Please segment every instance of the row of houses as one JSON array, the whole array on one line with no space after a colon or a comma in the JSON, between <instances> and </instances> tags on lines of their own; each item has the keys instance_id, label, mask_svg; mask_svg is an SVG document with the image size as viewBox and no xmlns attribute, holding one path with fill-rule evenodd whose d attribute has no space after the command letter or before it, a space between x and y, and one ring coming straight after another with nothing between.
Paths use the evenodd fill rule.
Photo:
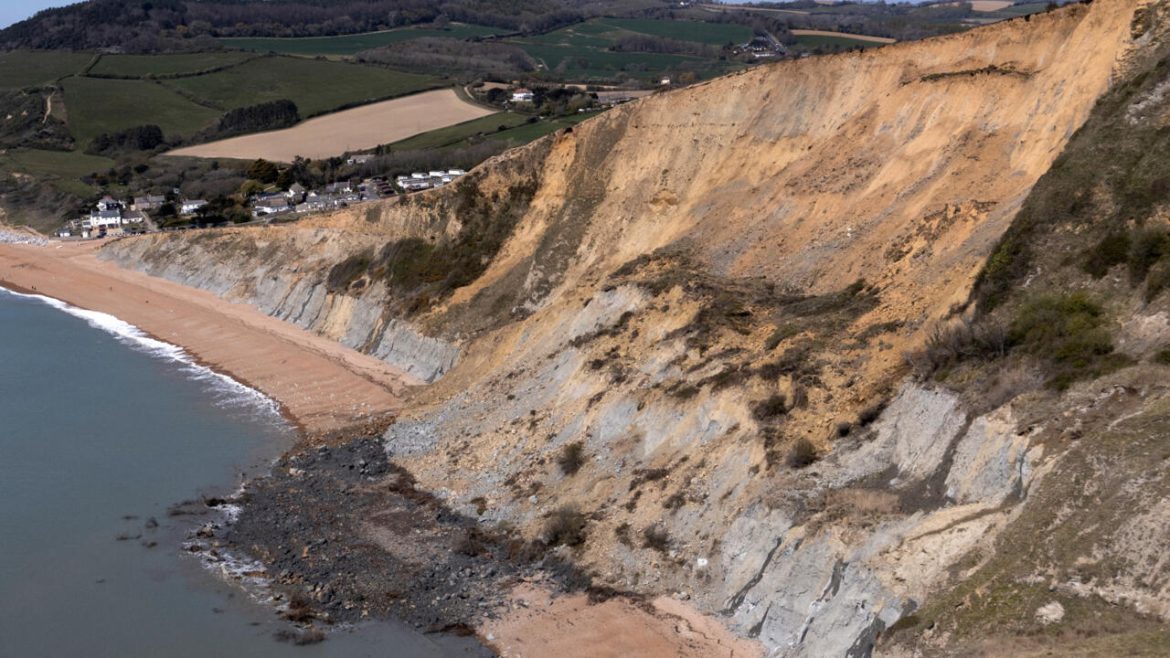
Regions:
<instances>
[{"instance_id":1,"label":"row of houses","mask_svg":"<svg viewBox=\"0 0 1170 658\"><path fill-rule=\"evenodd\" d=\"M124 203L109 196L105 196L97 202L88 215L72 220L56 233L60 237L81 237L85 238L121 235L128 231L140 230L147 219L143 210L127 210Z\"/></svg>"},{"instance_id":2,"label":"row of houses","mask_svg":"<svg viewBox=\"0 0 1170 658\"><path fill-rule=\"evenodd\" d=\"M401 175L396 178L395 184L405 191L417 191L441 186L451 182L466 173L463 169L450 169L445 171L434 170L426 173L416 172L409 175Z\"/></svg>"},{"instance_id":3,"label":"row of houses","mask_svg":"<svg viewBox=\"0 0 1170 658\"><path fill-rule=\"evenodd\" d=\"M375 179L370 179L358 184L349 181L345 181L329 184L318 190L307 191L302 185L295 183L286 191L258 195L251 200L252 214L254 218L269 217L289 213L319 212L339 209L358 202L380 198L382 189Z\"/></svg>"}]
</instances>

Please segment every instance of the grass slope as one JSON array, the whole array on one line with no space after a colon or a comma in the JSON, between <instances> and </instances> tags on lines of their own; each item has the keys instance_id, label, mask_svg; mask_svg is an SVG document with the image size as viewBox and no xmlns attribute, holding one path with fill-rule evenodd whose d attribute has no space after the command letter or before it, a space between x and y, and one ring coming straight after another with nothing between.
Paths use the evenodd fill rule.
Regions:
<instances>
[{"instance_id":1,"label":"grass slope","mask_svg":"<svg viewBox=\"0 0 1170 658\"><path fill-rule=\"evenodd\" d=\"M735 24L722 24L693 21L675 21L648 19L629 19L607 18L598 22L602 25L621 30L682 41L694 42L721 46L730 43L742 43L752 39L752 30L747 26Z\"/></svg>"},{"instance_id":2,"label":"grass slope","mask_svg":"<svg viewBox=\"0 0 1170 658\"><path fill-rule=\"evenodd\" d=\"M190 74L240 63L252 56L246 53L228 52L209 52L203 53L141 55L104 55L89 73L96 75L110 75L134 77L142 77L163 75Z\"/></svg>"},{"instance_id":3,"label":"grass slope","mask_svg":"<svg viewBox=\"0 0 1170 658\"><path fill-rule=\"evenodd\" d=\"M591 20L545 34L507 40L521 48L559 77L577 80L612 79L621 74L648 80L667 73L691 71L703 78L714 77L739 68L737 63L710 58L662 53L616 52L610 50L621 38L632 36L647 35L707 45L719 45L750 40L751 30L743 26L713 24L694 21L673 21L646 19L624 19L609 18Z\"/></svg>"},{"instance_id":4,"label":"grass slope","mask_svg":"<svg viewBox=\"0 0 1170 658\"><path fill-rule=\"evenodd\" d=\"M65 100L68 113L70 130L82 148L97 135L146 124L158 124L168 136L189 134L213 122L221 114L215 110L201 106L154 82L134 80L119 80L72 77L64 80Z\"/></svg>"},{"instance_id":5,"label":"grass slope","mask_svg":"<svg viewBox=\"0 0 1170 658\"><path fill-rule=\"evenodd\" d=\"M76 53L61 51L12 51L0 53L0 88L6 89L32 87L51 83L65 76L80 73L92 60L95 55L84 53Z\"/></svg>"},{"instance_id":6,"label":"grass slope","mask_svg":"<svg viewBox=\"0 0 1170 658\"><path fill-rule=\"evenodd\" d=\"M487 36L501 32L498 28L466 24L453 24L447 29L417 28L406 28L377 32L327 37L281 38L225 38L218 40L227 47L253 51L300 55L351 55L360 51L419 38L434 37L462 39Z\"/></svg>"},{"instance_id":7,"label":"grass slope","mask_svg":"<svg viewBox=\"0 0 1170 658\"><path fill-rule=\"evenodd\" d=\"M271 57L253 60L228 70L208 75L167 81L167 85L226 110L281 99L289 99L296 103L303 118L351 105L403 95L442 85L436 77L337 62L287 57Z\"/></svg>"},{"instance_id":8,"label":"grass slope","mask_svg":"<svg viewBox=\"0 0 1170 658\"><path fill-rule=\"evenodd\" d=\"M80 196L85 196L93 193L96 189L81 182L80 178L89 174L108 170L114 165L114 161L103 157L90 155L79 152L69 152L28 149L11 149L0 155L0 171L19 172L49 183L62 190Z\"/></svg>"}]
</instances>

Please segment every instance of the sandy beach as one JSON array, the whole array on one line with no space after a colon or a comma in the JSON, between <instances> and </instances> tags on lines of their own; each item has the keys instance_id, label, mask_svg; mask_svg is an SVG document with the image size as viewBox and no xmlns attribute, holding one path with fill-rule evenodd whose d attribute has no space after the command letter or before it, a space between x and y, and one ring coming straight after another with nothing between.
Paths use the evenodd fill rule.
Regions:
<instances>
[{"instance_id":1,"label":"sandy beach","mask_svg":"<svg viewBox=\"0 0 1170 658\"><path fill-rule=\"evenodd\" d=\"M286 414L310 434L325 434L361 424L392 421L406 387L420 383L381 361L261 313L250 306L227 302L212 294L116 266L97 257L101 242L49 242L38 244L0 244L0 286L55 298L83 308L107 313L132 324L156 338L181 346L205 365L253 386L279 402ZM620 596L594 605L583 595L553 595L540 586L525 585L502 597L506 602L493 618L478 626L479 636L505 656L557 655L563 658L636 655L728 658L760 655L757 643L735 637L715 619L704 616L683 602L663 597L644 607ZM341 487L330 486L319 518L305 523L323 533L342 508L366 518L378 518L378 507L362 510ZM345 548L352 541L369 544L358 531L335 537L335 545ZM410 550L449 551L413 537ZM273 512L279 516L305 511L284 509ZM375 570L368 575L372 582L385 576ZM498 582L492 589L502 594L508 590ZM328 569L315 577L329 580ZM394 541L394 551L407 550ZM301 487L299 479L288 486Z\"/></svg>"},{"instance_id":2,"label":"sandy beach","mask_svg":"<svg viewBox=\"0 0 1170 658\"><path fill-rule=\"evenodd\" d=\"M49 296L86 309L108 313L134 325L158 339L181 346L201 362L255 388L280 402L285 413L309 433L326 433L357 424L387 419L397 411L404 388L419 382L378 359L353 351L335 342L270 317L249 306L227 302L210 293L124 269L96 258L99 242L50 242L47 246L0 244L0 286Z\"/></svg>"}]
</instances>

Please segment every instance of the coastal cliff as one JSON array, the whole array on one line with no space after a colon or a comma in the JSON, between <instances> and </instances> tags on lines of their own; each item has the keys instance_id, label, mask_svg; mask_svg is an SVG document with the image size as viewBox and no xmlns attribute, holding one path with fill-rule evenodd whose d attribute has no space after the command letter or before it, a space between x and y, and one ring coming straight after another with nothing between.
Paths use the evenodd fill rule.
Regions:
<instances>
[{"instance_id":1,"label":"coastal cliff","mask_svg":"<svg viewBox=\"0 0 1170 658\"><path fill-rule=\"evenodd\" d=\"M101 255L121 265L215 292L389 362L432 385L418 389L383 439L390 458L445 504L490 526L507 528L587 571L597 587L688 599L778 656L1002 652L1025 636L1027 649L1074 648L1077 628L1094 628L1090 650L1123 645L1156 654L1170 601L1144 532L1166 526L1159 447L1166 393L1159 376L1169 308L1150 280L1121 276L1126 257L1107 262L1100 277L1079 267L1085 253L1121 227L1162 227L1167 206L1159 166L1134 147L1110 160L1126 171L1094 166L1094 154L1162 140L1169 106L1164 1L1099 0L947 37L842 55L780 63L643 99L490 161L446 188L283 226L154 235L112 242ZM1041 313L1048 323L1095 330L1087 356L1060 361L1033 339ZM1085 531L1059 546L1021 548L1029 536L1064 525ZM1139 193L1111 183L1113 174L1144 181ZM1141 276L1162 272L1160 245ZM1083 292L1085 303L1045 297ZM1067 490L1078 481L1097 497Z\"/></svg>"}]
</instances>

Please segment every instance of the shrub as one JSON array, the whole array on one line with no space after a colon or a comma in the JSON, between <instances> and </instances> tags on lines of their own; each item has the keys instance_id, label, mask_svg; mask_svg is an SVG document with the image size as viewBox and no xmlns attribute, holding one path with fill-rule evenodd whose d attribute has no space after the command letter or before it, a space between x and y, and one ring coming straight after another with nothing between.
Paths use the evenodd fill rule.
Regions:
<instances>
[{"instance_id":1,"label":"shrub","mask_svg":"<svg viewBox=\"0 0 1170 658\"><path fill-rule=\"evenodd\" d=\"M1095 278L1102 278L1114 266L1128 261L1131 248L1131 242L1129 234L1125 232L1115 232L1106 236L1085 254L1086 259L1082 266L1083 270Z\"/></svg>"},{"instance_id":2,"label":"shrub","mask_svg":"<svg viewBox=\"0 0 1170 658\"><path fill-rule=\"evenodd\" d=\"M972 359L992 360L1006 355L1009 348L1009 332L1004 326L991 319L984 319L977 322L964 318L958 322L937 326L927 338L922 348L909 358L921 376L928 376L951 367L965 360Z\"/></svg>"},{"instance_id":3,"label":"shrub","mask_svg":"<svg viewBox=\"0 0 1170 658\"><path fill-rule=\"evenodd\" d=\"M664 553L668 552L670 547L670 539L669 535L665 529L658 524L647 526L643 531L643 547L648 548Z\"/></svg>"},{"instance_id":4,"label":"shrub","mask_svg":"<svg viewBox=\"0 0 1170 658\"><path fill-rule=\"evenodd\" d=\"M753 415L756 420L763 422L769 421L784 415L787 411L787 404L786 397L782 394L777 393L772 395L766 399L756 403L753 407Z\"/></svg>"},{"instance_id":5,"label":"shrub","mask_svg":"<svg viewBox=\"0 0 1170 658\"><path fill-rule=\"evenodd\" d=\"M569 476L573 475L578 472L586 461L583 442L577 441L565 445L562 449L560 454L557 458L557 464L564 475Z\"/></svg>"},{"instance_id":6,"label":"shrub","mask_svg":"<svg viewBox=\"0 0 1170 658\"><path fill-rule=\"evenodd\" d=\"M1153 301L1162 292L1170 286L1170 264L1166 263L1159 263L1151 269L1146 279L1146 289L1144 295L1144 299L1147 304Z\"/></svg>"},{"instance_id":7,"label":"shrub","mask_svg":"<svg viewBox=\"0 0 1170 658\"><path fill-rule=\"evenodd\" d=\"M790 323L777 326L765 341L764 347L766 351L771 351L786 339L796 335L801 330L795 325Z\"/></svg>"},{"instance_id":8,"label":"shrub","mask_svg":"<svg viewBox=\"0 0 1170 658\"><path fill-rule=\"evenodd\" d=\"M558 508L551 513L546 523L544 537L547 544L551 546L563 545L573 547L581 545L586 541L587 535L585 528L587 521L586 517L575 507L571 505L565 505Z\"/></svg>"},{"instance_id":9,"label":"shrub","mask_svg":"<svg viewBox=\"0 0 1170 658\"><path fill-rule=\"evenodd\" d=\"M367 271L371 263L373 254L371 250L367 250L348 257L331 268L326 278L326 287L328 291L335 294L345 292L351 284L362 277Z\"/></svg>"},{"instance_id":10,"label":"shrub","mask_svg":"<svg viewBox=\"0 0 1170 658\"><path fill-rule=\"evenodd\" d=\"M792 468L797 469L804 468L814 463L819 459L819 455L815 446L807 439L802 437L796 441L788 455L786 462Z\"/></svg>"},{"instance_id":11,"label":"shrub","mask_svg":"<svg viewBox=\"0 0 1170 658\"><path fill-rule=\"evenodd\" d=\"M1170 252L1170 238L1164 228L1146 228L1135 231L1130 241L1130 247L1128 263L1131 283L1136 285L1144 280L1153 265Z\"/></svg>"},{"instance_id":12,"label":"shrub","mask_svg":"<svg viewBox=\"0 0 1170 658\"><path fill-rule=\"evenodd\" d=\"M1032 299L1021 306L1011 326L1011 341L1038 358L1048 362L1051 371L1048 385L1062 390L1078 378L1102 374L1111 365L1105 358L1113 353L1112 341L1105 327L1106 318L1103 308L1082 292L1061 295L1042 295Z\"/></svg>"},{"instance_id":13,"label":"shrub","mask_svg":"<svg viewBox=\"0 0 1170 658\"><path fill-rule=\"evenodd\" d=\"M857 424L862 427L867 426L878 419L886 406L887 400L880 400L862 409L861 413L859 411Z\"/></svg>"},{"instance_id":14,"label":"shrub","mask_svg":"<svg viewBox=\"0 0 1170 658\"><path fill-rule=\"evenodd\" d=\"M843 438L849 435L852 429L852 423L846 421L842 421L837 423L836 428L836 433L838 437Z\"/></svg>"},{"instance_id":15,"label":"shrub","mask_svg":"<svg viewBox=\"0 0 1170 658\"><path fill-rule=\"evenodd\" d=\"M619 542L628 547L632 547L633 545L630 535L631 525L627 522L623 522L614 529L615 536Z\"/></svg>"}]
</instances>

